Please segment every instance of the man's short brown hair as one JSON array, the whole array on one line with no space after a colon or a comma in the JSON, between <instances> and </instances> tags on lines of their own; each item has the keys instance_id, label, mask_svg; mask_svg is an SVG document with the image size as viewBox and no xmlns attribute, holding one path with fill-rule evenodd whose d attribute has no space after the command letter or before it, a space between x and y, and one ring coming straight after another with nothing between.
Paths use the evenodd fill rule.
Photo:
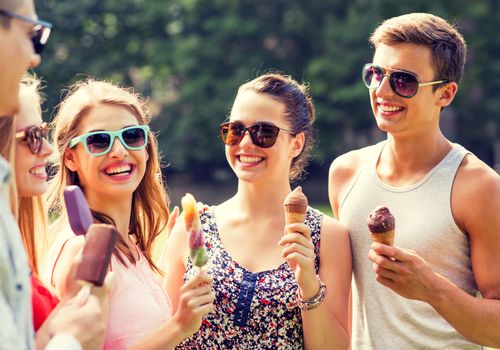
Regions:
<instances>
[{"instance_id":1,"label":"man's short brown hair","mask_svg":"<svg viewBox=\"0 0 500 350\"><path fill-rule=\"evenodd\" d=\"M376 49L379 44L392 45L402 43L410 43L422 45L430 48L431 52L431 57L434 68L434 80L445 80L459 83L463 73L466 57L466 44L464 39L454 26L450 24L445 20L435 15L424 13L411 13L385 20L373 33L370 37L369 41L373 44Z\"/></svg>"}]
</instances>

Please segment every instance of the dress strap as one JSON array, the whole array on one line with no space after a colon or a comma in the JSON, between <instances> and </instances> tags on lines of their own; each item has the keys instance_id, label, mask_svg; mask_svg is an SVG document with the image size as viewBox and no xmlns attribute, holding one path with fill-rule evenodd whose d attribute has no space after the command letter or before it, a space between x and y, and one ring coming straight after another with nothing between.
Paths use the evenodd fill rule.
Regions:
<instances>
[{"instance_id":1,"label":"dress strap","mask_svg":"<svg viewBox=\"0 0 500 350\"><path fill-rule=\"evenodd\" d=\"M56 258L52 267L50 278L50 285L53 287L55 287L55 285L53 281L53 277L55 269L56 266L64 248L67 243L68 242L72 239L76 237L76 235L64 240L64 241L60 248Z\"/></svg>"}]
</instances>

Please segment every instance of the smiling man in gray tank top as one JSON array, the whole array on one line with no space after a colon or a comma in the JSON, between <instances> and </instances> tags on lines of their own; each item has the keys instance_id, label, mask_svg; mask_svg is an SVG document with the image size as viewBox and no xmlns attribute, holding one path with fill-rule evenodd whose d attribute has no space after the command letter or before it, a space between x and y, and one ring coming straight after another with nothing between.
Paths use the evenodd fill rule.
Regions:
<instances>
[{"instance_id":1,"label":"smiling man in gray tank top","mask_svg":"<svg viewBox=\"0 0 500 350\"><path fill-rule=\"evenodd\" d=\"M465 61L466 45L461 35L443 19L429 14L408 14L387 20L375 30L370 39L375 48L373 62L363 66L363 80L369 90L371 105L378 128L387 133L387 141L342 155L332 163L329 176L329 196L334 213L349 231L353 252L352 328L352 349L482 349L480 344L500 348L500 178L496 172L462 147L447 140L439 128L440 111L451 103L457 92ZM379 204L389 207L396 221L394 246L371 242L366 223L369 213Z\"/></svg>"}]
</instances>

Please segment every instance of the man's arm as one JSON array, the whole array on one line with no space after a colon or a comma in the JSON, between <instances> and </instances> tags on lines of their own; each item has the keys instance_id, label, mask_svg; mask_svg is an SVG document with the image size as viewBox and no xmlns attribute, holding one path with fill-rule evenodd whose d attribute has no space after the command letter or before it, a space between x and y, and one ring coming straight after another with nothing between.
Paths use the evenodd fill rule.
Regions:
<instances>
[{"instance_id":1,"label":"man's arm","mask_svg":"<svg viewBox=\"0 0 500 350\"><path fill-rule=\"evenodd\" d=\"M475 280L483 299L472 297L443 284L445 298L452 298L444 303L439 302L433 307L441 314L463 335L474 342L500 348L500 282L500 176L473 155L467 155L457 175L452 192L452 211L458 225L469 235L470 243L472 268Z\"/></svg>"},{"instance_id":2,"label":"man's arm","mask_svg":"<svg viewBox=\"0 0 500 350\"><path fill-rule=\"evenodd\" d=\"M329 169L328 190L329 199L333 214L339 221L339 212L340 206L347 193L350 186L361 166L363 160L367 153L368 147L360 150L352 151L346 154L340 156L333 161ZM352 290L349 295L347 328L350 340L352 337Z\"/></svg>"},{"instance_id":3,"label":"man's arm","mask_svg":"<svg viewBox=\"0 0 500 350\"><path fill-rule=\"evenodd\" d=\"M25 349L31 346L30 342L33 332L32 325L32 321L29 316L29 310L31 301L29 289L29 272L26 260L22 255L24 251L22 244L21 237L14 218L10 213L10 206L4 191L9 188L0 182L0 318L1 322L0 329L0 348L5 349ZM0 174L1 172L2 159L0 155Z\"/></svg>"},{"instance_id":4,"label":"man's arm","mask_svg":"<svg viewBox=\"0 0 500 350\"><path fill-rule=\"evenodd\" d=\"M500 347L500 274L500 176L473 156L469 154L464 161L456 177L452 192L452 211L457 224L468 234L470 242L472 267L476 283L482 295L482 299L470 295L442 276L433 271L427 263L413 251L374 243L368 257L373 261L378 281L404 297L427 302L461 334L472 342L493 347ZM385 257L390 257L396 260L392 260Z\"/></svg>"}]
</instances>

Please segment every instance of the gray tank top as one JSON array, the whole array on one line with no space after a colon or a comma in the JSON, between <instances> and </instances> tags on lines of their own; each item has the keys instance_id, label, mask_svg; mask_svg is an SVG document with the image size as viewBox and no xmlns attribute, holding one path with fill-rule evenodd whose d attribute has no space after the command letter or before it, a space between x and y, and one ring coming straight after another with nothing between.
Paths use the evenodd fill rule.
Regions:
<instances>
[{"instance_id":1,"label":"gray tank top","mask_svg":"<svg viewBox=\"0 0 500 350\"><path fill-rule=\"evenodd\" d=\"M386 141L370 147L371 153L362 166L339 208L339 220L349 231L353 253L353 325L352 350L378 349L382 350L423 349L482 349L480 345L472 344L463 337L427 303L404 298L376 281L371 262L367 257L371 242L366 222L369 212L378 205L385 205L391 210L396 220L395 246L412 249L419 255L437 272L471 295L477 295L478 291L472 271L468 236L461 231L455 222L450 207L452 185L458 168L467 152L461 145L454 144L452 149L429 173L416 183L407 187L393 187L382 182L376 173L376 164Z\"/></svg>"}]
</instances>

